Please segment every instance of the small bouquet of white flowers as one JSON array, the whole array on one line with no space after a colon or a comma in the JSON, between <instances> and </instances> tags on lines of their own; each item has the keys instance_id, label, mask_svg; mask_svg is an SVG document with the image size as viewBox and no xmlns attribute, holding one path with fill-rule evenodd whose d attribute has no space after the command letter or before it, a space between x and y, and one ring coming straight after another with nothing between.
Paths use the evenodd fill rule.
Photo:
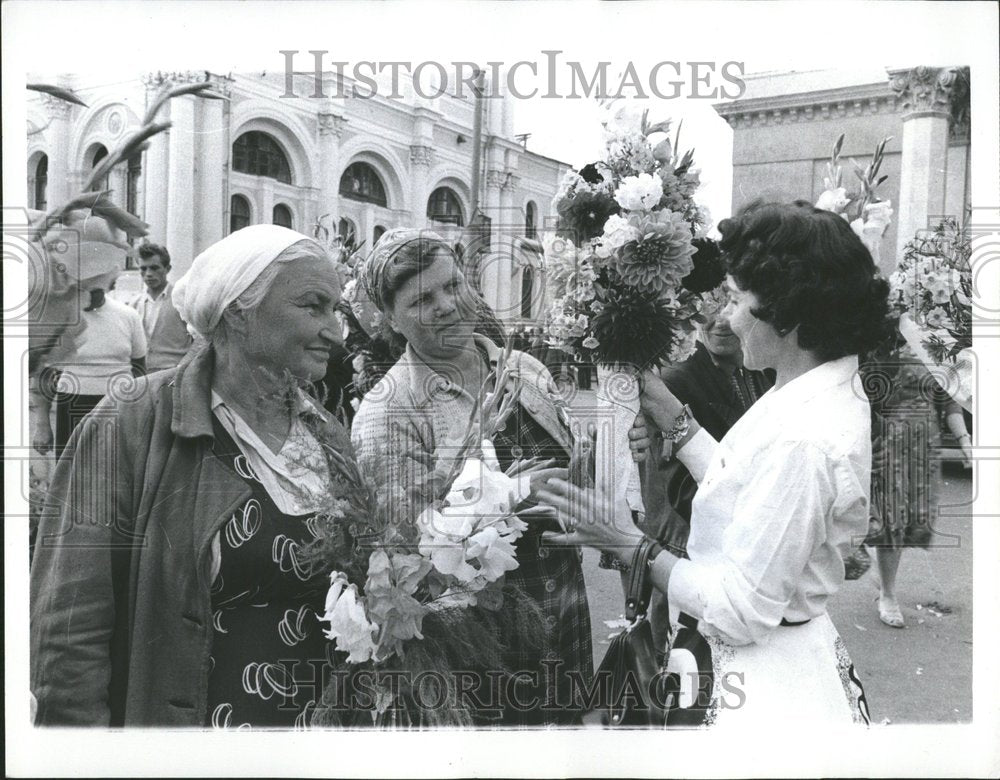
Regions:
<instances>
[{"instance_id":1,"label":"small bouquet of white flowers","mask_svg":"<svg viewBox=\"0 0 1000 780\"><path fill-rule=\"evenodd\" d=\"M349 673L370 672L375 693L370 707L342 706L346 700L335 676L319 710L321 722L396 724L402 712L405 722L468 725L469 713L453 695L447 706L425 710L406 689L406 682L431 670L444 684L453 684L452 671L467 668L471 658L501 671L504 640L541 630L537 610L522 603L523 595L505 582L504 575L518 567L514 545L528 527L514 512L530 493L532 474L545 464L533 460L516 462L506 473L500 469L491 440L516 406L518 386L506 368L509 348L480 392L479 401L456 453L411 496L396 495L366 478L355 463L324 438L322 425L311 426L327 459L334 488L310 525L316 540L304 553L313 571L330 577L323 615L318 616L335 652L333 656ZM511 609L500 609L509 598Z\"/></svg>"}]
</instances>

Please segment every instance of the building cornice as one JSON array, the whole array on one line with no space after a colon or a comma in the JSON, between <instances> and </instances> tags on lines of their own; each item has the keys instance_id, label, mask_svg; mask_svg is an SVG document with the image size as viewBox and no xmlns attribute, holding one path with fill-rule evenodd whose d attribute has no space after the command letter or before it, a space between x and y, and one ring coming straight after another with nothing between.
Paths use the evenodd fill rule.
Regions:
<instances>
[{"instance_id":1,"label":"building cornice","mask_svg":"<svg viewBox=\"0 0 1000 780\"><path fill-rule=\"evenodd\" d=\"M769 126L875 114L899 114L902 103L887 81L876 83L800 93L745 99L714 105L715 111L733 127Z\"/></svg>"}]
</instances>

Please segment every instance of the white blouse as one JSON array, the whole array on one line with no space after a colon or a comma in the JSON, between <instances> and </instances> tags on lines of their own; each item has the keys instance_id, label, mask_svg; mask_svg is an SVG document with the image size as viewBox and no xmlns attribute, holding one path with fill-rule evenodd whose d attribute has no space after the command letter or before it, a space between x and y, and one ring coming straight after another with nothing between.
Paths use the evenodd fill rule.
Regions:
<instances>
[{"instance_id":1,"label":"white blouse","mask_svg":"<svg viewBox=\"0 0 1000 780\"><path fill-rule=\"evenodd\" d=\"M275 453L259 438L246 421L213 390L212 395L212 411L242 453L253 478L258 480L281 512L291 515L302 515L315 511L330 490L330 474L319 444L300 417L303 412L318 412L300 392L297 398L299 414L293 416L289 434L280 451Z\"/></svg>"},{"instance_id":2,"label":"white blouse","mask_svg":"<svg viewBox=\"0 0 1000 780\"><path fill-rule=\"evenodd\" d=\"M718 445L702 430L685 446L684 461L694 460L693 475L704 474L693 502L687 560L676 562L667 587L671 606L698 619L703 633L717 635L736 645L761 643L783 618L792 623L823 615L828 597L838 589L845 575L841 552L867 533L871 461L870 406L857 378L858 357L849 356L820 365L778 389L771 389L739 420Z\"/></svg>"}]
</instances>

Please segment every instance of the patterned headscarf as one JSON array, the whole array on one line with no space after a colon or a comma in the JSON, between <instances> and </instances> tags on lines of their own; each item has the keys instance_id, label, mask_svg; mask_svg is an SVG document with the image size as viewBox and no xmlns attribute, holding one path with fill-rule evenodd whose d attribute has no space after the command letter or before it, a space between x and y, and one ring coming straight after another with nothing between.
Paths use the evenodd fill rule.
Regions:
<instances>
[{"instance_id":1,"label":"patterned headscarf","mask_svg":"<svg viewBox=\"0 0 1000 780\"><path fill-rule=\"evenodd\" d=\"M273 225L254 225L242 229L217 242L196 257L191 267L175 285L172 300L180 316L195 335L208 338L221 319L225 308L245 291L278 256L292 245L304 240L313 241L309 237L286 228Z\"/></svg>"},{"instance_id":2,"label":"patterned headscarf","mask_svg":"<svg viewBox=\"0 0 1000 780\"><path fill-rule=\"evenodd\" d=\"M394 228L383 234L359 270L358 279L369 299L383 313L386 307L388 272L397 253L405 247L421 240L431 244L438 244L443 248L453 252L446 241L438 234L432 231L412 228Z\"/></svg>"}]
</instances>

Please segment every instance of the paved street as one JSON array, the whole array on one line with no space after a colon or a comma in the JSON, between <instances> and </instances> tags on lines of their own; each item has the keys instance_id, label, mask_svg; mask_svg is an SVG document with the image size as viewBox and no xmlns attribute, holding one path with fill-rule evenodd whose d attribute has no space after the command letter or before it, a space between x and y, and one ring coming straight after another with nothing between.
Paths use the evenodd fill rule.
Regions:
<instances>
[{"instance_id":1,"label":"paved street","mask_svg":"<svg viewBox=\"0 0 1000 780\"><path fill-rule=\"evenodd\" d=\"M904 553L897 581L897 592L907 624L904 629L893 629L880 623L877 612L878 580L874 565L859 581L846 582L831 602L829 614L845 641L864 684L874 723L952 723L972 721L972 524L971 513L972 479L950 463L934 482L941 516L936 525L940 538L937 546L927 550L911 550ZM598 568L596 552L585 551L584 566L592 617L595 665L599 663L607 648L609 636L619 630L604 623L621 619L624 608L619 573ZM593 393L586 393L573 402L577 411L593 402Z\"/></svg>"}]
</instances>

